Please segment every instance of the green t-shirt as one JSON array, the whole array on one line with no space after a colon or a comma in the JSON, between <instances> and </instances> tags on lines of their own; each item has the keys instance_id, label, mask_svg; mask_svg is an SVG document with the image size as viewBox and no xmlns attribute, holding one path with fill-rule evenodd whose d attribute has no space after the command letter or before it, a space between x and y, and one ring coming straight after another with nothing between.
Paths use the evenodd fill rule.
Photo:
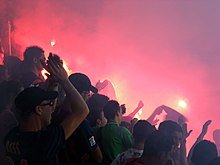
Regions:
<instances>
[{"instance_id":1,"label":"green t-shirt","mask_svg":"<svg viewBox=\"0 0 220 165\"><path fill-rule=\"evenodd\" d=\"M117 155L125 151L131 147L132 145L133 139L132 135L128 129L119 125L117 122L113 121L109 121L104 127L100 129L100 139L101 146L103 153L104 158L103 161L104 164L109 164L115 159Z\"/></svg>"}]
</instances>

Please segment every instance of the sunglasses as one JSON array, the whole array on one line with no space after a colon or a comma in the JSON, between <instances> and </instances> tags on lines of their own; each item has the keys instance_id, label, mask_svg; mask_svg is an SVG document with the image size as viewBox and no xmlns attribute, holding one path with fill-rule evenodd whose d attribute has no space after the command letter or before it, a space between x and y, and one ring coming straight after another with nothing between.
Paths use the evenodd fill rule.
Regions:
<instances>
[{"instance_id":1,"label":"sunglasses","mask_svg":"<svg viewBox=\"0 0 220 165\"><path fill-rule=\"evenodd\" d=\"M48 106L46 105L52 106L55 104L53 103L55 102L51 101L50 102L42 104L39 105L42 106Z\"/></svg>"}]
</instances>

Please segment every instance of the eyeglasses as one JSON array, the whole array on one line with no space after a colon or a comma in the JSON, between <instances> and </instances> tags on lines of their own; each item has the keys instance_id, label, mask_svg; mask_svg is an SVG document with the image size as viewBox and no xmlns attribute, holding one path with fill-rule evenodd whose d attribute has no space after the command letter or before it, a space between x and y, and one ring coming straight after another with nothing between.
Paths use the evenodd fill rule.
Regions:
<instances>
[{"instance_id":1,"label":"eyeglasses","mask_svg":"<svg viewBox=\"0 0 220 165\"><path fill-rule=\"evenodd\" d=\"M51 101L50 102L42 104L39 105L42 106L48 106L46 105L52 106L55 104L53 103L55 102Z\"/></svg>"}]
</instances>

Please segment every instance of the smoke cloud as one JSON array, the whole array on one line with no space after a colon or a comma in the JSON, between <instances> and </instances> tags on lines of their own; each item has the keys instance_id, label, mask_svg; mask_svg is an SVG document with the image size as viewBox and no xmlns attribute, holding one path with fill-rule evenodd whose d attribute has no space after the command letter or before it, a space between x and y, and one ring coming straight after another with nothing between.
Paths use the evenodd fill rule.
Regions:
<instances>
[{"instance_id":1,"label":"smoke cloud","mask_svg":"<svg viewBox=\"0 0 220 165\"><path fill-rule=\"evenodd\" d=\"M22 51L28 46L33 45L38 45L44 48L48 52L52 51L60 55L67 63L70 69L74 72L82 72L88 75L94 84L99 80L108 79L114 84L118 99L120 103L126 103L129 112L136 107L139 100L143 100L145 104L143 111L143 117L147 118L157 106L164 104L176 109L188 117L189 121L189 128L194 130L192 137L196 137L207 119L213 120L209 133L208 138L212 139L212 131L216 128L220 128L219 121L220 112L218 106L220 98L220 64L220 24L219 20L220 14L220 1L216 0L208 1L177 1L169 0L165 1L127 0L114 0L108 1L92 0L61 0L31 0L11 1L13 8L5 8L7 0L1 0L1 11L1 15L8 10L13 14L14 26L13 37L15 41L20 47ZM187 110L183 111L177 107L177 103L178 99L186 99L188 106ZM54 47L49 46L52 40L57 41Z\"/></svg>"}]
</instances>

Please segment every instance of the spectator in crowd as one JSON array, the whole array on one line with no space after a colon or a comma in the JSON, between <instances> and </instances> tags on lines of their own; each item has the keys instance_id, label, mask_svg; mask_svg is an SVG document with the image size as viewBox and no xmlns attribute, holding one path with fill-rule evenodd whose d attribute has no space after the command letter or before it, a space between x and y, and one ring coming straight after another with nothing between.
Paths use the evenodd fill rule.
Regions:
<instances>
[{"instance_id":1,"label":"spectator in crowd","mask_svg":"<svg viewBox=\"0 0 220 165\"><path fill-rule=\"evenodd\" d=\"M4 139L7 133L14 127L18 125L17 119L16 118L14 114L11 110L14 102L15 97L22 89L22 87L20 83L16 81L12 81L4 81L0 83L0 124L0 164L6 164L3 161L5 154Z\"/></svg>"},{"instance_id":2,"label":"spectator in crowd","mask_svg":"<svg viewBox=\"0 0 220 165\"><path fill-rule=\"evenodd\" d=\"M104 114L108 121L106 125L105 126L100 128L97 133L97 139L100 145L101 149L103 153L103 164L109 164L115 159L117 155L125 151L131 147L132 145L133 139L132 135L127 128L120 126L121 121L122 117L122 110L118 102L114 100L110 100L104 107Z\"/></svg>"},{"instance_id":3,"label":"spectator in crowd","mask_svg":"<svg viewBox=\"0 0 220 165\"><path fill-rule=\"evenodd\" d=\"M127 165L169 165L167 164L172 165L172 161L170 157L170 152L171 154L174 144L174 143L172 139L165 135L160 131L154 131L148 138L145 143L144 148L144 150L142 156L139 158L133 158L128 160L126 164Z\"/></svg>"},{"instance_id":4,"label":"spectator in crowd","mask_svg":"<svg viewBox=\"0 0 220 165\"><path fill-rule=\"evenodd\" d=\"M24 59L21 65L21 81L24 87L37 86L38 86L45 81L41 73L42 69L43 71L43 67L45 64L45 60L46 60L43 49L37 46L33 46L26 48L26 49L24 53Z\"/></svg>"},{"instance_id":5,"label":"spectator in crowd","mask_svg":"<svg viewBox=\"0 0 220 165\"><path fill-rule=\"evenodd\" d=\"M212 121L210 120L209 120L205 122L202 128L202 130L199 136L196 140L195 142L190 149L188 155L187 160L189 165L191 165L192 164L191 159L193 151L195 147L198 143L202 141L208 130L208 128Z\"/></svg>"},{"instance_id":6,"label":"spectator in crowd","mask_svg":"<svg viewBox=\"0 0 220 165\"><path fill-rule=\"evenodd\" d=\"M208 165L209 162L218 156L217 153L217 149L215 144L211 142L206 140L203 140L197 144L196 145L193 151L192 155L191 160L193 164L194 165Z\"/></svg>"},{"instance_id":7,"label":"spectator in crowd","mask_svg":"<svg viewBox=\"0 0 220 165\"><path fill-rule=\"evenodd\" d=\"M133 158L137 158L141 157L144 148L144 144L146 140L152 132L156 130L148 121L144 120L139 120L134 126L133 132L134 142L131 148L124 152L120 154L115 158L111 164L112 165L125 165L128 159Z\"/></svg>"},{"instance_id":8,"label":"spectator in crowd","mask_svg":"<svg viewBox=\"0 0 220 165\"><path fill-rule=\"evenodd\" d=\"M173 121L169 120L164 120L166 121L161 122L159 126L159 130L166 136L167 136L172 139L173 139L175 145L174 146L174 150L171 155L174 163L176 165L182 164L183 165L187 165L186 150L186 138L189 136L185 134L185 130L183 134L183 130L179 124Z\"/></svg>"},{"instance_id":9,"label":"spectator in crowd","mask_svg":"<svg viewBox=\"0 0 220 165\"><path fill-rule=\"evenodd\" d=\"M85 102L74 87L69 80L66 72L62 65L60 65L51 57L48 61L48 65L44 67L46 67L52 77L58 81L64 90L66 94L65 103L66 107L71 111L64 119L60 125L51 125L51 115L54 110L54 103L56 98L58 94L56 91L46 91L37 87L30 87L25 89L16 97L15 102L16 108L19 115L19 126L14 128L6 135L5 142L7 160L12 164L16 164L51 165L58 164L56 157L58 152L63 146L66 140L67 140L89 113L89 110ZM58 85L56 83L51 85Z\"/></svg>"},{"instance_id":10,"label":"spectator in crowd","mask_svg":"<svg viewBox=\"0 0 220 165\"><path fill-rule=\"evenodd\" d=\"M79 165L88 164L86 165L100 163L102 160L102 153L98 145L97 145L95 140L93 131L88 121L89 120L84 120L77 129L71 136L67 141L65 148L61 151L59 157L61 161L61 164L66 165L70 165L75 164ZM91 85L91 82L89 78L85 74L79 73L74 73L69 76L70 81L75 87L85 101L90 97L90 91L97 93L97 89ZM68 109L65 108L65 110L61 110L62 113L68 114ZM60 118L63 115L61 114Z\"/></svg>"},{"instance_id":11,"label":"spectator in crowd","mask_svg":"<svg viewBox=\"0 0 220 165\"><path fill-rule=\"evenodd\" d=\"M104 105L108 102L109 99L110 98L104 95L98 94L94 94L87 100L87 104L89 108L90 112L87 118L90 123L90 124L93 128L94 134L96 135L97 130L101 127L105 126L107 122L107 119L105 118L103 109Z\"/></svg>"}]
</instances>

